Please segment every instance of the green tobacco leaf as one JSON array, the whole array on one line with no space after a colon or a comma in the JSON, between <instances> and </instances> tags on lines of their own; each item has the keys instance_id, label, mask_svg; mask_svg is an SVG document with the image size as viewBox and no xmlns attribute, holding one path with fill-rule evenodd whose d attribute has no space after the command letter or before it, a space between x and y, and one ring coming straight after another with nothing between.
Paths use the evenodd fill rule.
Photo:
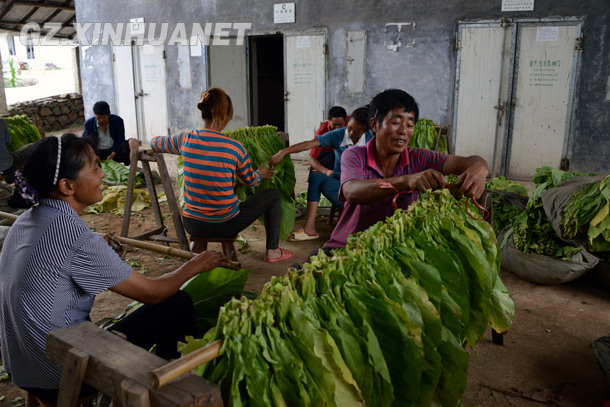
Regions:
<instances>
[{"instance_id":1,"label":"green tobacco leaf","mask_svg":"<svg viewBox=\"0 0 610 407\"><path fill-rule=\"evenodd\" d=\"M101 162L101 168L106 174L104 181L108 183L115 184L124 184L128 182L129 173L129 169L122 164L113 160L105 160ZM140 185L144 183L144 182L141 176L137 175L136 178L136 185Z\"/></svg>"},{"instance_id":2,"label":"green tobacco leaf","mask_svg":"<svg viewBox=\"0 0 610 407\"><path fill-rule=\"evenodd\" d=\"M492 292L491 303L490 325L497 333L505 333L510 329L514 315L514 302L510 298L507 289L499 278L497 278Z\"/></svg>"},{"instance_id":3,"label":"green tobacco leaf","mask_svg":"<svg viewBox=\"0 0 610 407\"><path fill-rule=\"evenodd\" d=\"M203 333L216 324L218 316L219 308L222 306L234 296L239 296L243 290L251 270L232 270L219 267L210 271L198 275L184 284L181 289L190 295L194 303L197 320L197 327L199 332Z\"/></svg>"}]
</instances>

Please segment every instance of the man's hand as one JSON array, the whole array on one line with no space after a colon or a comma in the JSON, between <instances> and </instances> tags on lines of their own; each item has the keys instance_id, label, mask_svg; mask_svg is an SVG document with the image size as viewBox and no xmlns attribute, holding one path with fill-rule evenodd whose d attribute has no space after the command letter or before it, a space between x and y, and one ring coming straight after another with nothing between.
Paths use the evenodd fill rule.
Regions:
<instances>
[{"instance_id":1,"label":"man's hand","mask_svg":"<svg viewBox=\"0 0 610 407\"><path fill-rule=\"evenodd\" d=\"M284 156L283 150L281 151L280 151L274 155L272 157L269 162L269 166L270 168L274 168L283 160Z\"/></svg>"},{"instance_id":2,"label":"man's hand","mask_svg":"<svg viewBox=\"0 0 610 407\"><path fill-rule=\"evenodd\" d=\"M326 175L330 177L333 175L334 171L330 169L327 169L324 171L325 175Z\"/></svg>"},{"instance_id":3,"label":"man's hand","mask_svg":"<svg viewBox=\"0 0 610 407\"><path fill-rule=\"evenodd\" d=\"M116 155L116 151L113 151L107 158L106 160L113 160Z\"/></svg>"},{"instance_id":4,"label":"man's hand","mask_svg":"<svg viewBox=\"0 0 610 407\"><path fill-rule=\"evenodd\" d=\"M426 190L430 189L434 190L444 188L446 183L444 175L441 173L432 169L429 169L422 172L410 175L406 175L407 179L408 190L412 190L421 192L425 192Z\"/></svg>"},{"instance_id":5,"label":"man's hand","mask_svg":"<svg viewBox=\"0 0 610 407\"><path fill-rule=\"evenodd\" d=\"M459 199L463 196L469 197L480 198L485 188L486 177L488 173L487 167L482 163L476 163L464 171L459 177L455 185L459 188L455 196Z\"/></svg>"},{"instance_id":6,"label":"man's hand","mask_svg":"<svg viewBox=\"0 0 610 407\"><path fill-rule=\"evenodd\" d=\"M275 173L273 169L271 168L263 167L265 166L261 165L258 170L260 172L263 179L272 179Z\"/></svg>"},{"instance_id":7,"label":"man's hand","mask_svg":"<svg viewBox=\"0 0 610 407\"><path fill-rule=\"evenodd\" d=\"M199 254L188 262L195 266L196 274L207 272L217 267L232 268L230 260L225 256L218 252L214 251L206 251Z\"/></svg>"}]
</instances>

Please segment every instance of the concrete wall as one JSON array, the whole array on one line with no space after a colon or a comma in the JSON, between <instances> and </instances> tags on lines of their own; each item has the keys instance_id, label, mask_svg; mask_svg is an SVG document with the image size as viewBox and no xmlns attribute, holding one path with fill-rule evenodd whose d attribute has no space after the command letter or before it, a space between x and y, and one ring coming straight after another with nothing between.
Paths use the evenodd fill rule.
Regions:
<instances>
[{"instance_id":1,"label":"concrete wall","mask_svg":"<svg viewBox=\"0 0 610 407\"><path fill-rule=\"evenodd\" d=\"M606 0L535 0L535 11L502 13L500 0L432 0L427 2L384 0L374 2L361 0L350 1L296 0L296 24L273 24L273 0L182 0L178 2L147 0L93 2L84 0L76 0L77 19L80 23L95 22L128 22L130 18L143 17L146 23L170 23L170 34L178 21L190 27L192 23L252 22L252 31L263 32L322 28L327 30L329 48L327 98L328 107L337 104L350 110L367 103L376 93L391 87L401 88L412 94L420 104L421 116L430 118L439 123L452 123L452 117L456 53L452 46L458 20L468 19L533 18L586 16L584 27L585 43L577 101L578 105L571 170L600 171L609 170L606 158L610 152L605 134L610 127L610 101L606 101L607 85L610 72L610 3ZM89 116L94 102L103 98L113 105L114 97L110 46L83 47L81 61L85 110ZM176 51L168 50L168 86L170 105L170 126L173 131L200 126L194 102L201 91L194 78L192 89L178 89L176 67ZM346 34L347 30L367 30L366 84L364 94L350 94L345 91ZM414 22L416 26L405 26L399 34L394 26L386 29L386 23ZM394 52L387 45L395 44L398 39L403 44Z\"/></svg>"}]
</instances>

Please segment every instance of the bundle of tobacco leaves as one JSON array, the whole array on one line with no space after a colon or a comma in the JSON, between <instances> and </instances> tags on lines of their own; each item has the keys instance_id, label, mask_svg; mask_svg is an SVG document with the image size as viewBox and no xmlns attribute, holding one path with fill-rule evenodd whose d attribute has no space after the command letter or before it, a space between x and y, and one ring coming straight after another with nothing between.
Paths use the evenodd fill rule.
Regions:
<instances>
[{"instance_id":1,"label":"bundle of tobacco leaves","mask_svg":"<svg viewBox=\"0 0 610 407\"><path fill-rule=\"evenodd\" d=\"M528 197L528 191L526 187L515 181L508 180L503 176L492 179L486 183L485 188L494 191L501 191L501 193L492 193L493 219L493 225L494 231L498 234L508 225L513 218L523 212L523 209L510 200L507 196L502 193L515 193L526 198Z\"/></svg>"},{"instance_id":2,"label":"bundle of tobacco leaves","mask_svg":"<svg viewBox=\"0 0 610 407\"><path fill-rule=\"evenodd\" d=\"M564 237L572 239L578 237L586 237L588 241L589 250L593 252L603 252L610 251L610 176L607 176L600 182L591 183L576 193L565 206L561 221L561 230Z\"/></svg>"},{"instance_id":3,"label":"bundle of tobacco leaves","mask_svg":"<svg viewBox=\"0 0 610 407\"><path fill-rule=\"evenodd\" d=\"M419 405L456 406L465 390L469 357L464 346L474 347L489 325L501 333L510 329L515 307L499 277L500 255L494 232L488 223L473 219L456 201L448 190L428 191L406 211L398 210L387 220L349 237L346 248L333 251L332 258L320 253L298 271L291 269L284 277L273 277L256 299L233 299L221 308L217 326L199 340L191 340L184 348L186 353L217 339L224 339L219 357L197 369L199 374L220 386L225 404L231 406L362 406Z\"/></svg>"},{"instance_id":4,"label":"bundle of tobacco leaves","mask_svg":"<svg viewBox=\"0 0 610 407\"><path fill-rule=\"evenodd\" d=\"M548 189L557 187L567 180L578 176L595 175L576 172L566 172L549 167L536 168L537 175L532 179L536 183L536 187L529 199L525 211L512 219L511 223L513 230L513 239L516 249L525 253L532 253L566 259L570 258L581 249L567 245L559 239L554 231L550 222L544 211L541 198L543 192Z\"/></svg>"}]
</instances>

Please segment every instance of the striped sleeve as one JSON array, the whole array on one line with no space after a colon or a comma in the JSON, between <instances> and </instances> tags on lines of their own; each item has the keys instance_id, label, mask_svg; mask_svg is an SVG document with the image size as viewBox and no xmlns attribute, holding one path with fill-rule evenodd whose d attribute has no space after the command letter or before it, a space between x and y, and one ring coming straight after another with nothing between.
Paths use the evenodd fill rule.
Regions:
<instances>
[{"instance_id":1,"label":"striped sleeve","mask_svg":"<svg viewBox=\"0 0 610 407\"><path fill-rule=\"evenodd\" d=\"M443 154L438 152L426 149L418 148L413 148L409 157L410 163L414 169L414 173L422 172L428 169L432 169L442 173L444 163L447 157L447 154Z\"/></svg>"},{"instance_id":2,"label":"striped sleeve","mask_svg":"<svg viewBox=\"0 0 610 407\"><path fill-rule=\"evenodd\" d=\"M367 152L366 147L352 147L344 151L341 157L341 187L339 191L339 202L347 202L343 194L342 185L346 182L352 180L362 180L366 179L365 174L366 156Z\"/></svg>"},{"instance_id":3,"label":"striped sleeve","mask_svg":"<svg viewBox=\"0 0 610 407\"><path fill-rule=\"evenodd\" d=\"M345 132L345 128L341 128L326 133L322 135L317 137L317 138L320 143L321 147L325 147L338 148L341 144L343 140Z\"/></svg>"},{"instance_id":4,"label":"striped sleeve","mask_svg":"<svg viewBox=\"0 0 610 407\"><path fill-rule=\"evenodd\" d=\"M122 261L121 259L104 240L103 237L92 234L83 244L72 259L73 263L69 269L73 280L83 291L93 296L124 281L129 278L132 272L132 268Z\"/></svg>"},{"instance_id":5,"label":"striped sleeve","mask_svg":"<svg viewBox=\"0 0 610 407\"><path fill-rule=\"evenodd\" d=\"M154 137L151 141L151 147L155 152L164 153L176 154L177 155L181 154L181 147L184 139L188 132L181 133L177 133L172 135L164 136L160 136Z\"/></svg>"},{"instance_id":6,"label":"striped sleeve","mask_svg":"<svg viewBox=\"0 0 610 407\"><path fill-rule=\"evenodd\" d=\"M260 172L256 170L253 170L250 159L248 154L242 146L240 153L241 153L241 157L239 157L239 165L236 172L238 177L249 187L252 188L258 185L262 181L262 176Z\"/></svg>"}]
</instances>

